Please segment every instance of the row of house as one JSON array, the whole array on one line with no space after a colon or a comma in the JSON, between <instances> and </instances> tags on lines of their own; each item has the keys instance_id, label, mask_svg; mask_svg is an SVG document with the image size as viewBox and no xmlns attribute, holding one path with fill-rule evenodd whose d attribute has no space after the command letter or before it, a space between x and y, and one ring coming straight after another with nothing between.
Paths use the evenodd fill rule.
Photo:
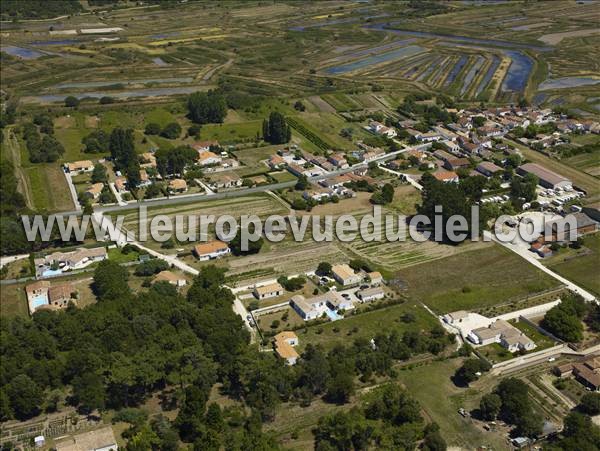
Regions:
<instances>
[{"instance_id":1,"label":"row of house","mask_svg":"<svg viewBox=\"0 0 600 451\"><path fill-rule=\"evenodd\" d=\"M590 390L595 391L600 391L600 355L596 354L593 354L579 361L558 366L554 368L554 373L560 378L574 377L577 381Z\"/></svg>"}]
</instances>

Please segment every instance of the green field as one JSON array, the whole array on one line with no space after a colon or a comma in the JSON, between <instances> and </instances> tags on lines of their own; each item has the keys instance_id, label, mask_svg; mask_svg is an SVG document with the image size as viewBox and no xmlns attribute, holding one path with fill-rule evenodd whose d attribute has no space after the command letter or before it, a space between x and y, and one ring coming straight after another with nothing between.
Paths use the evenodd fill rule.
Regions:
<instances>
[{"instance_id":1,"label":"green field","mask_svg":"<svg viewBox=\"0 0 600 451\"><path fill-rule=\"evenodd\" d=\"M554 260L550 267L554 271L599 296L600 296L600 278L597 271L600 267L600 232L584 237L584 247L590 251L584 255L574 257L562 262Z\"/></svg>"},{"instance_id":2,"label":"green field","mask_svg":"<svg viewBox=\"0 0 600 451\"><path fill-rule=\"evenodd\" d=\"M300 345L304 346L309 343L322 345L326 349L331 348L338 344L345 344L357 338L364 338L369 340L380 333L388 333L395 331L402 333L406 331L430 331L434 325L439 324L437 319L429 313L421 306L410 301L399 304L364 312L355 315L347 314L344 320L312 326L298 331ZM411 316L411 321L403 320Z\"/></svg>"},{"instance_id":3,"label":"green field","mask_svg":"<svg viewBox=\"0 0 600 451\"><path fill-rule=\"evenodd\" d=\"M495 244L484 248L417 265L398 271L397 276L408 284L407 294L413 298L422 301L438 313L446 313L462 309L469 310L488 307L518 299L558 286L557 281L534 267L514 253L496 244Z\"/></svg>"}]
</instances>

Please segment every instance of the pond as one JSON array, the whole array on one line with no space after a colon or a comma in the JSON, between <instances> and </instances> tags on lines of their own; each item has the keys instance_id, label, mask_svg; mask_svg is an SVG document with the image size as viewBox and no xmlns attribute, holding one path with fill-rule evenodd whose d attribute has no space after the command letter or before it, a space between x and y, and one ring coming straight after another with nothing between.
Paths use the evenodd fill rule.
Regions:
<instances>
[{"instance_id":1,"label":"pond","mask_svg":"<svg viewBox=\"0 0 600 451\"><path fill-rule=\"evenodd\" d=\"M468 60L468 56L462 55L458 61L453 67L447 77L444 83L444 87L448 87L456 78L465 65Z\"/></svg>"},{"instance_id":2,"label":"pond","mask_svg":"<svg viewBox=\"0 0 600 451\"><path fill-rule=\"evenodd\" d=\"M468 89L474 78L479 72L485 60L483 56L478 56L476 61L471 67L467 73L464 78L462 87L460 92L462 96Z\"/></svg>"},{"instance_id":3,"label":"pond","mask_svg":"<svg viewBox=\"0 0 600 451\"><path fill-rule=\"evenodd\" d=\"M67 88L91 88L107 86L120 85L146 84L153 83L159 84L164 83L189 83L193 82L193 77L174 77L172 78L139 79L125 80L108 80L102 81L80 82L61 83L54 86L54 88L62 89Z\"/></svg>"},{"instance_id":4,"label":"pond","mask_svg":"<svg viewBox=\"0 0 600 451\"><path fill-rule=\"evenodd\" d=\"M600 79L596 78L588 77L564 77L562 78L552 79L548 79L539 85L538 89L542 91L545 90L555 89L572 88L576 87L594 85L600 83Z\"/></svg>"},{"instance_id":5,"label":"pond","mask_svg":"<svg viewBox=\"0 0 600 451\"><path fill-rule=\"evenodd\" d=\"M121 91L117 92L111 91L100 91L80 93L65 93L60 95L52 94L29 97L32 100L43 103L56 102L60 102L69 96L73 96L79 99L90 98L99 98L107 96L119 99L141 97L148 97L172 95L183 94L189 94L203 89L202 87L192 86L185 86L187 87L153 88L141 89L133 91Z\"/></svg>"},{"instance_id":6,"label":"pond","mask_svg":"<svg viewBox=\"0 0 600 451\"><path fill-rule=\"evenodd\" d=\"M166 62L161 58L159 57L155 57L157 58L153 58L152 61L153 63L159 66L170 66L170 64Z\"/></svg>"},{"instance_id":7,"label":"pond","mask_svg":"<svg viewBox=\"0 0 600 451\"><path fill-rule=\"evenodd\" d=\"M490 82L494 74L498 68L500 64L500 58L494 55L492 62L485 74L478 87L475 94L478 97L488 85Z\"/></svg>"},{"instance_id":8,"label":"pond","mask_svg":"<svg viewBox=\"0 0 600 451\"><path fill-rule=\"evenodd\" d=\"M350 63L332 67L325 70L326 73L331 74L341 74L364 68L373 65L380 64L380 63L403 58L417 54L425 51L425 49L419 46L412 45L389 52L377 55L375 55Z\"/></svg>"},{"instance_id":9,"label":"pond","mask_svg":"<svg viewBox=\"0 0 600 451\"><path fill-rule=\"evenodd\" d=\"M45 55L45 53L38 51L30 49L19 47L8 45L10 46L4 46L0 47L0 51L4 52L12 56L19 57L25 59L35 59Z\"/></svg>"},{"instance_id":10,"label":"pond","mask_svg":"<svg viewBox=\"0 0 600 451\"><path fill-rule=\"evenodd\" d=\"M438 33L408 30L397 28L392 28L395 23L378 23L380 24L367 25L364 27L372 30L389 32L411 36L420 37L441 38L466 43L499 47L528 49L540 51L547 51L552 50L552 47L541 46L493 39L474 38L465 36Z\"/></svg>"},{"instance_id":11,"label":"pond","mask_svg":"<svg viewBox=\"0 0 600 451\"><path fill-rule=\"evenodd\" d=\"M34 41L29 43L29 45L36 46L42 46L63 45L67 45L76 44L80 42L81 41L70 39L66 39L62 40L58 40L40 41Z\"/></svg>"},{"instance_id":12,"label":"pond","mask_svg":"<svg viewBox=\"0 0 600 451\"><path fill-rule=\"evenodd\" d=\"M508 50L503 52L512 59L506 75L502 84L502 91L508 91L519 92L524 91L525 88L534 64L533 60L525 54L519 51L514 51Z\"/></svg>"}]
</instances>

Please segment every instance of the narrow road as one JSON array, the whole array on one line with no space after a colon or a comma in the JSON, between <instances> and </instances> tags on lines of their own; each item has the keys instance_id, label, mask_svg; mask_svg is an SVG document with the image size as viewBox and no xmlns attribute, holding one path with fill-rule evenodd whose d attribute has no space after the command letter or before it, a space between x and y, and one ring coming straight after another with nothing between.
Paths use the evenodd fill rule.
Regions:
<instances>
[{"instance_id":1,"label":"narrow road","mask_svg":"<svg viewBox=\"0 0 600 451\"><path fill-rule=\"evenodd\" d=\"M7 148L10 155L10 160L13 164L17 179L17 190L24 196L27 206L31 209L35 208L32 198L32 193L30 192L30 188L27 183L27 179L24 171L21 165L21 159L20 146L13 130L14 126L7 126L5 131L6 135L5 142Z\"/></svg>"}]
</instances>

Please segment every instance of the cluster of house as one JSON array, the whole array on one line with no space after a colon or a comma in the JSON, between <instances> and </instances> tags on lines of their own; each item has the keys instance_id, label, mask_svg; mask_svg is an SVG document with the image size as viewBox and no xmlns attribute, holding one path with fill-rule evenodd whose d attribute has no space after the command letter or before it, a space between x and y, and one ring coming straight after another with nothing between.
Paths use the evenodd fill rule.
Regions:
<instances>
[{"instance_id":1,"label":"cluster of house","mask_svg":"<svg viewBox=\"0 0 600 451\"><path fill-rule=\"evenodd\" d=\"M545 223L546 230L536 239L530 243L530 250L543 258L549 257L553 255L551 244L556 243L560 245L567 244L572 241L571 235L577 238L597 231L600 223L583 211L579 211L568 215L568 217L561 217ZM572 230L574 226L575 230Z\"/></svg>"},{"instance_id":2,"label":"cluster of house","mask_svg":"<svg viewBox=\"0 0 600 451\"><path fill-rule=\"evenodd\" d=\"M332 289L323 294L307 299L301 295L295 295L290 300L290 305L298 314L303 320L307 321L317 319L326 315L332 320L342 319L340 312L351 310L355 308L355 302L350 294L345 292L340 293L336 289ZM367 283L353 294L359 302L371 302L385 297L385 292L382 286L383 282L383 278L379 272L372 272L368 273L360 272L355 272L351 267L346 264L332 265L331 275L333 279L345 289L357 286L363 282Z\"/></svg>"},{"instance_id":3,"label":"cluster of house","mask_svg":"<svg viewBox=\"0 0 600 451\"><path fill-rule=\"evenodd\" d=\"M42 309L56 310L66 308L70 302L76 299L77 295L77 290L68 282L53 284L44 280L42 280L26 285L25 290L30 314Z\"/></svg>"},{"instance_id":4,"label":"cluster of house","mask_svg":"<svg viewBox=\"0 0 600 451\"><path fill-rule=\"evenodd\" d=\"M218 141L200 141L192 144L191 147L198 152L198 157L197 164L201 166L205 172L217 172L238 167L240 163L234 158L230 157L226 151L220 150L221 147Z\"/></svg>"},{"instance_id":5,"label":"cluster of house","mask_svg":"<svg viewBox=\"0 0 600 451\"><path fill-rule=\"evenodd\" d=\"M486 326L482 327L471 328L472 326L465 330L463 326L470 323L470 318L473 314L466 311L456 311L443 316L444 322L460 329L463 336L475 345L480 346L484 346L497 343L512 353L519 351L530 351L536 348L536 344L525 334L507 321L502 319L496 319Z\"/></svg>"},{"instance_id":6,"label":"cluster of house","mask_svg":"<svg viewBox=\"0 0 600 451\"><path fill-rule=\"evenodd\" d=\"M53 276L68 271L82 269L96 262L104 260L108 258L108 253L104 247L96 247L94 248L79 248L73 251L67 252L54 252L43 257L35 258L34 262L36 270L36 277L40 278Z\"/></svg>"},{"instance_id":7,"label":"cluster of house","mask_svg":"<svg viewBox=\"0 0 600 451\"><path fill-rule=\"evenodd\" d=\"M587 357L577 362L561 365L554 368L554 373L560 378L574 377L577 381L590 390L595 391L600 391L600 355L596 354Z\"/></svg>"}]
</instances>

